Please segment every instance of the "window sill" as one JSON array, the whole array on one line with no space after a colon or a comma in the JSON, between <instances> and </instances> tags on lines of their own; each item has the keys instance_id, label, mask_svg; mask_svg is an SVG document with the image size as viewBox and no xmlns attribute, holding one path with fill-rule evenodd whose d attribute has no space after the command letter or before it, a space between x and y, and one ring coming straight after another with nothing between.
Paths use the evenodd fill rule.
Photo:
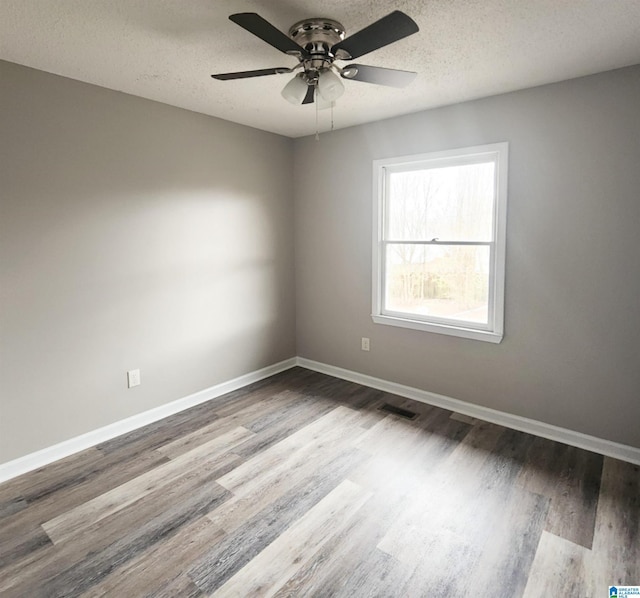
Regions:
<instances>
[{"instance_id":1,"label":"window sill","mask_svg":"<svg viewBox=\"0 0 640 598\"><path fill-rule=\"evenodd\" d=\"M494 332L478 330L461 327L438 324L403 318L401 318L375 314L371 316L375 323L441 334L494 343L496 344L501 342L503 338L503 334L499 334Z\"/></svg>"}]
</instances>

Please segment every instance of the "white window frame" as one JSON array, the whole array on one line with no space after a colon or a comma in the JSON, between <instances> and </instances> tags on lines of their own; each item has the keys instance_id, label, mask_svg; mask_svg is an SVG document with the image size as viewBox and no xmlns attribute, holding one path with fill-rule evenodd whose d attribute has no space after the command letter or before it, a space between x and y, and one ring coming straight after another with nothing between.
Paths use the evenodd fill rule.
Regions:
<instances>
[{"instance_id":1,"label":"white window frame","mask_svg":"<svg viewBox=\"0 0 640 598\"><path fill-rule=\"evenodd\" d=\"M497 143L417 155L375 160L373 164L373 252L372 319L376 323L496 343L501 343L504 331L504 302L508 160L508 142ZM420 316L387 310L384 306L385 264L385 247L394 240L384 238L386 203L387 172L401 172L425 168L463 165L482 161L495 161L495 188L493 230L492 241L485 243L470 243L474 245L487 244L490 248L490 255L488 324L472 325L468 323L439 317ZM438 244L438 241L424 241L419 244ZM446 243L465 245L465 242L454 243Z\"/></svg>"}]
</instances>

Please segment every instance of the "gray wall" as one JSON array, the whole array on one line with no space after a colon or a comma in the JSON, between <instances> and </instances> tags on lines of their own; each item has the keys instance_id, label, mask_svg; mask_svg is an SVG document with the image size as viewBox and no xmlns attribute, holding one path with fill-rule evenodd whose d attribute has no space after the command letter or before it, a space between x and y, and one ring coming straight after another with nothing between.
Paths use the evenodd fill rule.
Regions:
<instances>
[{"instance_id":1,"label":"gray wall","mask_svg":"<svg viewBox=\"0 0 640 598\"><path fill-rule=\"evenodd\" d=\"M627 444L640 448L640 275L640 66L415 114L322 135L319 143L308 137L295 142L297 334L298 355L356 371ZM510 142L505 338L500 345L373 324L370 317L371 267L372 159L502 141ZM371 337L371 352L360 351L360 337Z\"/></svg>"},{"instance_id":2,"label":"gray wall","mask_svg":"<svg viewBox=\"0 0 640 598\"><path fill-rule=\"evenodd\" d=\"M0 463L110 423L295 355L293 261L292 140L0 61ZM142 386L127 390L126 369L141 368Z\"/></svg>"}]
</instances>

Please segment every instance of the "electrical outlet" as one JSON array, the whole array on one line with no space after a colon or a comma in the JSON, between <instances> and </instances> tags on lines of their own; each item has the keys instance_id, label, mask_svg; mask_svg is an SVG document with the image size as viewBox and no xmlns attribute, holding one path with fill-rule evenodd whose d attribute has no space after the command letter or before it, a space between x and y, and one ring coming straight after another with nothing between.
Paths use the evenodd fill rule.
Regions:
<instances>
[{"instance_id":1,"label":"electrical outlet","mask_svg":"<svg viewBox=\"0 0 640 598\"><path fill-rule=\"evenodd\" d=\"M127 371L128 388L132 388L141 384L140 372L139 368L135 370Z\"/></svg>"},{"instance_id":2,"label":"electrical outlet","mask_svg":"<svg viewBox=\"0 0 640 598\"><path fill-rule=\"evenodd\" d=\"M365 337L362 337L361 342L361 349L364 351L369 351L370 349L370 339Z\"/></svg>"}]
</instances>

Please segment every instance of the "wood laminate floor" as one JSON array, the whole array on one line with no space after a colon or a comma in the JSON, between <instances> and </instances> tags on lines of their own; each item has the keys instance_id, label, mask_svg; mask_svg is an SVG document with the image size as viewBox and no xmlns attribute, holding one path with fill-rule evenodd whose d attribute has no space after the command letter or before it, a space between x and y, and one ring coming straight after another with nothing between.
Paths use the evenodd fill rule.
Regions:
<instances>
[{"instance_id":1,"label":"wood laminate floor","mask_svg":"<svg viewBox=\"0 0 640 598\"><path fill-rule=\"evenodd\" d=\"M112 596L125 598L142 596L413 597L605 597L610 584L640 585L640 467L298 368L282 373L0 485L0 597ZM386 402L418 413L412 421L378 409Z\"/></svg>"}]
</instances>

